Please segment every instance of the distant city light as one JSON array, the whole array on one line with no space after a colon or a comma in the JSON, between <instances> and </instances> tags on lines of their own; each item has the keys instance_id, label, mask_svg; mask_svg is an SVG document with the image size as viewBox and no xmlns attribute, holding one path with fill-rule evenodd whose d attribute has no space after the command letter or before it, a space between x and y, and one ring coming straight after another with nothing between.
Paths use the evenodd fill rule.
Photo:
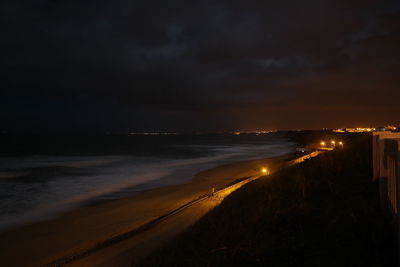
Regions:
<instances>
[{"instance_id":1,"label":"distant city light","mask_svg":"<svg viewBox=\"0 0 400 267\"><path fill-rule=\"evenodd\" d=\"M269 173L267 168L262 168L261 171L263 174L268 174Z\"/></svg>"},{"instance_id":2,"label":"distant city light","mask_svg":"<svg viewBox=\"0 0 400 267\"><path fill-rule=\"evenodd\" d=\"M398 127L392 125L388 125L384 127L387 131L397 131L398 129Z\"/></svg>"},{"instance_id":3,"label":"distant city light","mask_svg":"<svg viewBox=\"0 0 400 267\"><path fill-rule=\"evenodd\" d=\"M333 132L341 132L339 133L348 132L372 132L378 130L375 128L368 128L358 127L356 128L342 128L333 130Z\"/></svg>"},{"instance_id":4,"label":"distant city light","mask_svg":"<svg viewBox=\"0 0 400 267\"><path fill-rule=\"evenodd\" d=\"M334 142L332 139L331 144L335 145L335 140Z\"/></svg>"},{"instance_id":5,"label":"distant city light","mask_svg":"<svg viewBox=\"0 0 400 267\"><path fill-rule=\"evenodd\" d=\"M320 144L321 146L325 146L326 144L323 140Z\"/></svg>"}]
</instances>

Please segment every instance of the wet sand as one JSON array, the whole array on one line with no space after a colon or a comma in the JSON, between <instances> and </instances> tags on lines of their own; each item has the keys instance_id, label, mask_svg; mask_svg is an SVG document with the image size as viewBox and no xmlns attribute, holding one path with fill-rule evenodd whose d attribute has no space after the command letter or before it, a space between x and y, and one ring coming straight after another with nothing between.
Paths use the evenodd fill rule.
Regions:
<instances>
[{"instance_id":1,"label":"wet sand","mask_svg":"<svg viewBox=\"0 0 400 267\"><path fill-rule=\"evenodd\" d=\"M38 266L47 264L61 258L87 250L94 247L99 243L137 228L193 200L210 193L215 189L222 188L244 177L259 175L262 167L266 166L273 171L280 168L291 155L281 157L241 162L221 166L198 173L190 183L170 186L149 190L133 197L99 203L95 205L81 207L61 215L53 219L20 227L0 233L0 252L1 266ZM160 238L153 234L153 239L145 239L142 250L136 253L136 257L140 258L166 240L172 237L206 213L211 206L207 205L200 209L193 209L190 222L184 225L178 223L163 234L167 238ZM123 256L126 264L132 251ZM107 255L96 251L96 255ZM79 260L74 264L79 266ZM122 241L120 246L125 245ZM89 263L85 262L81 266Z\"/></svg>"}]
</instances>

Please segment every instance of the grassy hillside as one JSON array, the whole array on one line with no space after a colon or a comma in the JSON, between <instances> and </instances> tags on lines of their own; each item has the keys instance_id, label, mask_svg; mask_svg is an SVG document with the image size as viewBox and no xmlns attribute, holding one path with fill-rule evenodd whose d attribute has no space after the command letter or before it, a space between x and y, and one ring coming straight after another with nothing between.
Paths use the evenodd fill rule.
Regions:
<instances>
[{"instance_id":1,"label":"grassy hillside","mask_svg":"<svg viewBox=\"0 0 400 267\"><path fill-rule=\"evenodd\" d=\"M143 261L141 266L396 266L395 240L394 227L387 222L379 209L377 184L371 183L371 135L354 135L347 138L345 149L327 153L302 164L288 168L250 183L229 196L222 204L207 215L187 231L172 242Z\"/></svg>"}]
</instances>

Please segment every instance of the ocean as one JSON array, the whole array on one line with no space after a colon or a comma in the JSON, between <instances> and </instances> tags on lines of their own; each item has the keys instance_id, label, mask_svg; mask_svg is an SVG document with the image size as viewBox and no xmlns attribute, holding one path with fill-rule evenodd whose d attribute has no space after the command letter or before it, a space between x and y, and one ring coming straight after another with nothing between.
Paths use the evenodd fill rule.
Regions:
<instances>
[{"instance_id":1,"label":"ocean","mask_svg":"<svg viewBox=\"0 0 400 267\"><path fill-rule=\"evenodd\" d=\"M229 134L209 135L133 136L73 137L63 136L15 136L1 137L0 166L0 229L11 227L49 218L74 207L94 202L128 197L153 188L190 182L196 173L223 164L253 159L279 156L293 152L295 145L282 134L274 133L272 134L249 134L233 135Z\"/></svg>"}]
</instances>

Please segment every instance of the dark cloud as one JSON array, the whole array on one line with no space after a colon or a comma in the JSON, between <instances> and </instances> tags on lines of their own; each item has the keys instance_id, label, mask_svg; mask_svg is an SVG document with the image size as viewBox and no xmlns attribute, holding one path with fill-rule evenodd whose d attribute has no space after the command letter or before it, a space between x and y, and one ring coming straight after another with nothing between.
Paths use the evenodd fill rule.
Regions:
<instances>
[{"instance_id":1,"label":"dark cloud","mask_svg":"<svg viewBox=\"0 0 400 267\"><path fill-rule=\"evenodd\" d=\"M193 3L186 1L129 1L125 0L105 1L49 1L7 0L0 4L2 29L0 37L2 85L0 116L5 130L35 129L39 131L74 129L78 131L99 131L108 130L122 131L154 129L175 130L253 128L301 128L336 127L357 124L399 123L400 107L396 102L400 95L398 74L400 55L400 6L397 1L358 0L324 1L213 1L209 0Z\"/></svg>"}]
</instances>

